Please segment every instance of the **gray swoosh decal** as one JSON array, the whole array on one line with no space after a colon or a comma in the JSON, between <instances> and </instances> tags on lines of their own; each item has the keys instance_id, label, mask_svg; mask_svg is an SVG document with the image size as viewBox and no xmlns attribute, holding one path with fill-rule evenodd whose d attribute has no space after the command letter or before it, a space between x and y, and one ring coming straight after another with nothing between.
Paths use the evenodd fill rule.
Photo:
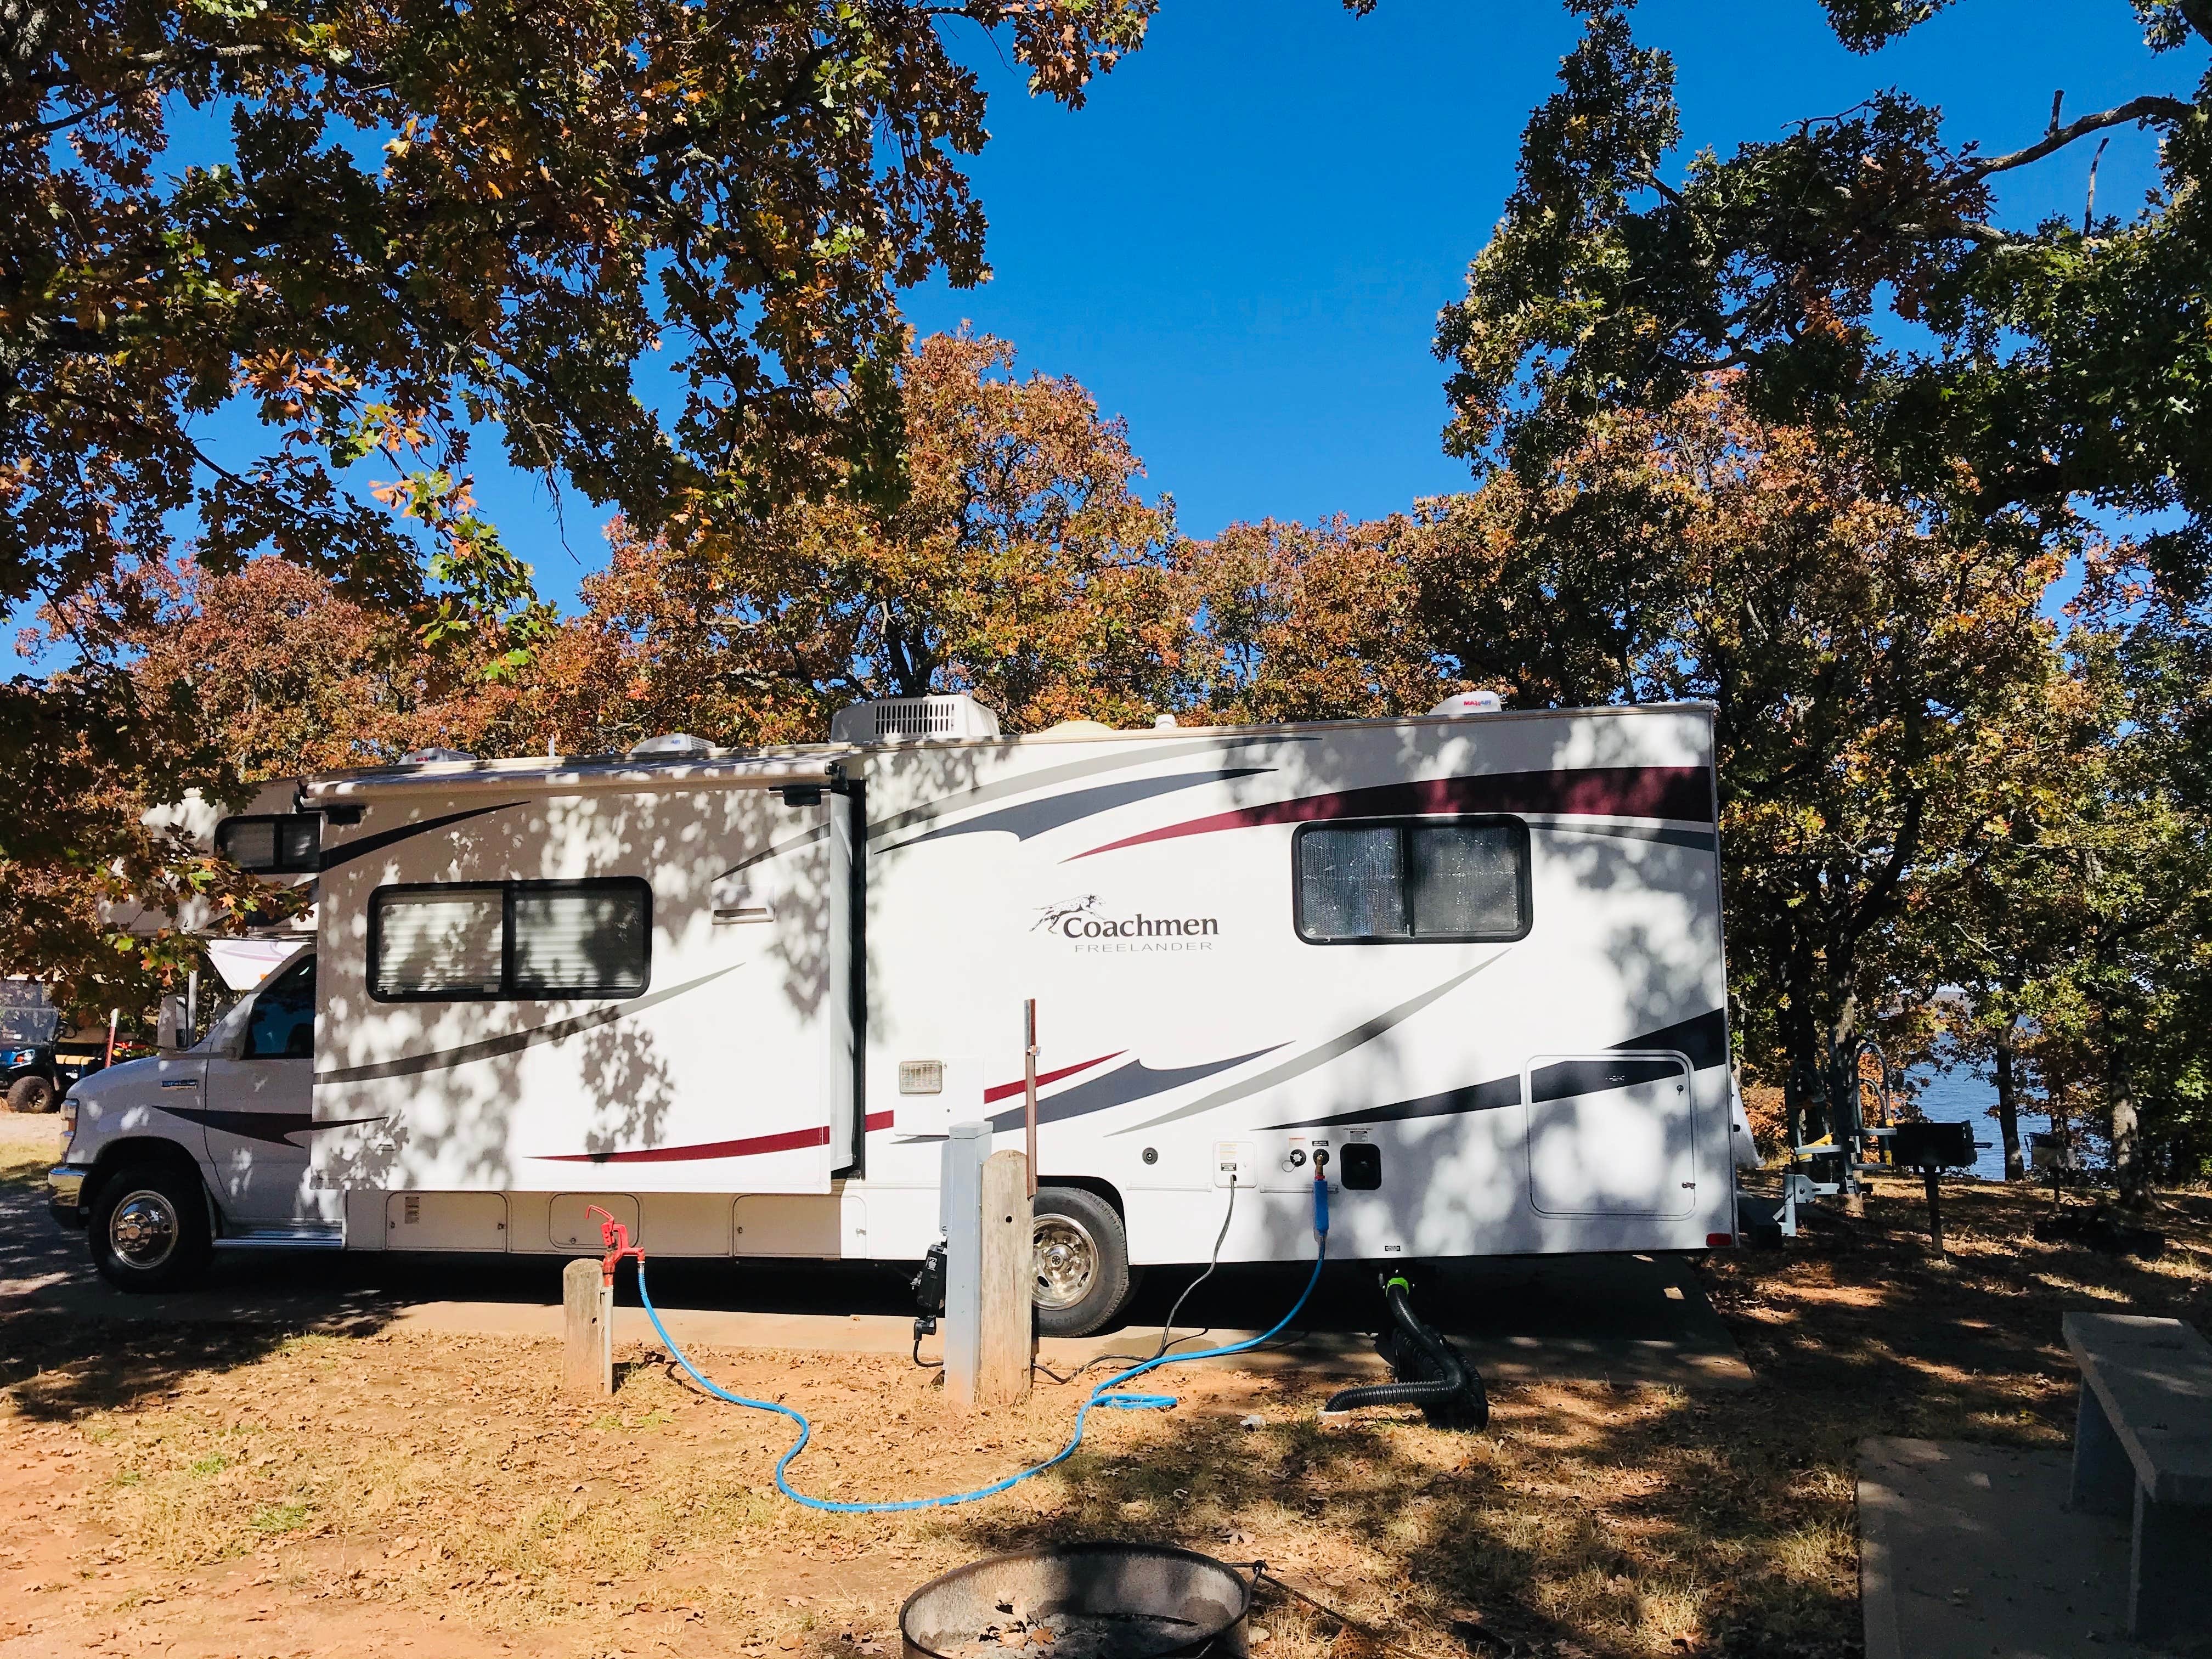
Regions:
<instances>
[{"instance_id":1,"label":"gray swoosh decal","mask_svg":"<svg viewBox=\"0 0 2212 1659\"><path fill-rule=\"evenodd\" d=\"M1252 1096L1315 1069L1385 1033L1451 992L1508 954L1504 951L1322 1044L1263 1073L1142 1123L1109 1133L1113 1135L1130 1133L1185 1118Z\"/></svg>"},{"instance_id":2,"label":"gray swoosh decal","mask_svg":"<svg viewBox=\"0 0 2212 1659\"><path fill-rule=\"evenodd\" d=\"M1279 1044L1237 1056L1187 1067L1154 1070L1139 1060L1071 1087L1038 1103L1038 1121L1041 1125L1085 1115L1164 1092L1214 1075L1267 1054L1285 1045ZM1026 1114L1018 1109L998 1114L990 1120L994 1132L1023 1127Z\"/></svg>"},{"instance_id":3,"label":"gray swoosh decal","mask_svg":"<svg viewBox=\"0 0 2212 1659\"><path fill-rule=\"evenodd\" d=\"M1717 848L1717 836L1712 831L1655 828L1531 823L1531 829L1544 833L1582 835L1644 841L1711 852Z\"/></svg>"},{"instance_id":4,"label":"gray swoosh decal","mask_svg":"<svg viewBox=\"0 0 2212 1659\"><path fill-rule=\"evenodd\" d=\"M741 962L669 988L537 1028L506 1034L453 1048L386 1061L315 1073L316 1085L353 1083L418 1074L499 1057L560 1041L685 994L744 965Z\"/></svg>"},{"instance_id":5,"label":"gray swoosh decal","mask_svg":"<svg viewBox=\"0 0 2212 1659\"><path fill-rule=\"evenodd\" d=\"M468 810L402 825L324 849L319 867L325 873L353 860L421 834L455 824L464 821L527 803L518 801Z\"/></svg>"},{"instance_id":6,"label":"gray swoosh decal","mask_svg":"<svg viewBox=\"0 0 2212 1659\"><path fill-rule=\"evenodd\" d=\"M1139 752L1090 758L980 785L890 816L868 826L867 842L876 844L902 830L954 812L1079 779L1164 760L1200 754L1222 754L1230 750L1261 744L1305 744L1317 740L1316 735L1255 734L1245 737L1146 744ZM820 840L827 830L819 828L747 857L722 873L725 877Z\"/></svg>"},{"instance_id":7,"label":"gray swoosh decal","mask_svg":"<svg viewBox=\"0 0 2212 1659\"><path fill-rule=\"evenodd\" d=\"M242 1109L172 1108L172 1114L219 1133L296 1150L296 1144L288 1139L292 1134L385 1121L382 1115L345 1120L315 1121L308 1112L263 1112Z\"/></svg>"},{"instance_id":8,"label":"gray swoosh decal","mask_svg":"<svg viewBox=\"0 0 2212 1659\"><path fill-rule=\"evenodd\" d=\"M823 840L828 833L828 824L822 824L787 841L773 843L768 848L739 861L714 879L721 879L781 854L812 845Z\"/></svg>"},{"instance_id":9,"label":"gray swoosh decal","mask_svg":"<svg viewBox=\"0 0 2212 1659\"><path fill-rule=\"evenodd\" d=\"M1082 778L1167 759L1269 744L1302 744L1317 740L1316 735L1286 736L1257 734L1247 737L1146 744L1139 752L1094 758L1039 770L966 790L887 817L869 829L872 841L957 811Z\"/></svg>"},{"instance_id":10,"label":"gray swoosh decal","mask_svg":"<svg viewBox=\"0 0 2212 1659\"><path fill-rule=\"evenodd\" d=\"M1264 1126L1266 1131L1368 1125L1499 1109L1522 1103L1521 1079L1516 1075L1376 1107L1358 1109L1321 1117ZM1595 1090L1620 1086L1621 1080L1649 1080L1677 1071L1675 1061L1559 1061L1537 1071L1532 1078L1532 1101L1540 1103ZM1726 1064L1728 1051L1723 1012L1715 1011L1609 1046L1613 1051L1668 1048L1688 1055L1697 1070Z\"/></svg>"},{"instance_id":11,"label":"gray swoosh decal","mask_svg":"<svg viewBox=\"0 0 2212 1659\"><path fill-rule=\"evenodd\" d=\"M1359 1109L1321 1117L1265 1126L1263 1131L1376 1124L1518 1106L1522 1098L1521 1077L1516 1075L1378 1107Z\"/></svg>"},{"instance_id":12,"label":"gray swoosh decal","mask_svg":"<svg viewBox=\"0 0 2212 1659\"><path fill-rule=\"evenodd\" d=\"M952 825L933 830L885 851L918 845L930 841L973 833L1006 832L1024 841L1084 818L1119 806L1203 785L1258 775L1276 769L1265 767L1247 767L1157 778L1129 780L1067 792L985 813Z\"/></svg>"}]
</instances>

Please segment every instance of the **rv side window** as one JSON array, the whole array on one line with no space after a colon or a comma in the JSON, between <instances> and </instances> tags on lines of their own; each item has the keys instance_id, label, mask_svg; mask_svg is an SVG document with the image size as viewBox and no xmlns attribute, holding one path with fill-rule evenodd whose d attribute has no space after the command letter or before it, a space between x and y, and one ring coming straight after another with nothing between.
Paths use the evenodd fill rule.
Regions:
<instances>
[{"instance_id":1,"label":"rv side window","mask_svg":"<svg viewBox=\"0 0 2212 1659\"><path fill-rule=\"evenodd\" d=\"M1293 839L1295 921L1299 937L1314 943L1504 941L1524 937L1530 927L1529 859L1527 827L1516 818L1486 818L1308 825L1301 828Z\"/></svg>"},{"instance_id":2,"label":"rv side window","mask_svg":"<svg viewBox=\"0 0 2212 1659\"><path fill-rule=\"evenodd\" d=\"M648 884L637 879L425 885L380 889L371 896L369 975L371 993L379 1000L538 1000L557 998L627 998L643 993L649 981L651 896Z\"/></svg>"},{"instance_id":3,"label":"rv side window","mask_svg":"<svg viewBox=\"0 0 2212 1659\"><path fill-rule=\"evenodd\" d=\"M319 814L234 816L222 820L216 828L216 850L244 871L257 873L298 873L316 872L319 867L322 817Z\"/></svg>"},{"instance_id":4,"label":"rv side window","mask_svg":"<svg viewBox=\"0 0 2212 1659\"><path fill-rule=\"evenodd\" d=\"M511 994L524 996L635 996L647 988L649 943L650 890L644 882L519 884L511 897Z\"/></svg>"}]
</instances>

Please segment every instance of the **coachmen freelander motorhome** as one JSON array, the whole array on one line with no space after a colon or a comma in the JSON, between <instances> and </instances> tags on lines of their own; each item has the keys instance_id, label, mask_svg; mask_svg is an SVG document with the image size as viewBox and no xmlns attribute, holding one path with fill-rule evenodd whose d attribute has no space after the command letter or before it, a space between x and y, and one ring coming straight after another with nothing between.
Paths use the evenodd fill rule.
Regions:
<instances>
[{"instance_id":1,"label":"coachmen freelander motorhome","mask_svg":"<svg viewBox=\"0 0 2212 1659\"><path fill-rule=\"evenodd\" d=\"M582 1253L599 1248L586 1206L606 1208L657 1255L918 1260L938 1238L939 1148L953 1122L985 1118L1019 1144L1026 998L1040 1009L1038 1306L1048 1331L1091 1329L1119 1310L1134 1267L1206 1260L1226 1212L1225 1261L1304 1260L1316 1160L1327 1152L1340 1253L1377 1261L1549 1252L1693 1250L1730 1242L1735 1226L1711 711L1702 705L1130 732L1085 724L1011 740L969 699L933 696L847 710L825 745L743 753L661 738L623 758L428 762L310 780L301 798L319 835L319 939L193 1050L106 1073L77 1095L76 1141L56 1179L57 1207L89 1220L104 1266L122 1281L166 1284L193 1266L205 1233L398 1250Z\"/></svg>"}]
</instances>

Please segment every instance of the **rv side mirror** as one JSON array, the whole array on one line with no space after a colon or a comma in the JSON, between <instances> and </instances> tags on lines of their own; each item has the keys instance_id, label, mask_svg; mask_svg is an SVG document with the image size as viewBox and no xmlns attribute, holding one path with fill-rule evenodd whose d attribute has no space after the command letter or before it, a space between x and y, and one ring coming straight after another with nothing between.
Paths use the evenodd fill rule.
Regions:
<instances>
[{"instance_id":1,"label":"rv side mirror","mask_svg":"<svg viewBox=\"0 0 2212 1659\"><path fill-rule=\"evenodd\" d=\"M186 1028L186 1004L182 995L164 995L160 1003L156 1025L156 1047L163 1053L175 1052L188 1047L189 1033Z\"/></svg>"}]
</instances>

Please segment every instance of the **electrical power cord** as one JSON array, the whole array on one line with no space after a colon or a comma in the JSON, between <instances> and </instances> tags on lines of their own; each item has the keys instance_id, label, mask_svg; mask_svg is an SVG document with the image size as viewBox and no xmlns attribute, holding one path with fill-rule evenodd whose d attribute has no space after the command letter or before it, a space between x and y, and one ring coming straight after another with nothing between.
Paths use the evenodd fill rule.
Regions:
<instances>
[{"instance_id":1,"label":"electrical power cord","mask_svg":"<svg viewBox=\"0 0 2212 1659\"><path fill-rule=\"evenodd\" d=\"M1159 1345L1151 1355L1113 1354L1100 1355L1063 1376L1038 1364L1032 1368L1058 1385L1078 1380L1088 1371L1112 1363L1133 1363L1159 1359L1176 1343L1200 1340L1212 1330L1210 1324L1179 1339L1172 1336L1176 1318L1189 1296L1214 1273L1233 1217L1237 1186L1232 1179L1221 1225L1218 1231L1206 1269L1186 1286L1172 1305L1163 1328Z\"/></svg>"},{"instance_id":2,"label":"electrical power cord","mask_svg":"<svg viewBox=\"0 0 2212 1659\"><path fill-rule=\"evenodd\" d=\"M1164 1365L1248 1352L1274 1337L1291 1324L1311 1295L1325 1262L1329 1222L1326 1179L1317 1170L1314 1194L1316 1254L1312 1273L1297 1301L1274 1328L1247 1341L1187 1353L1158 1355L1115 1375L1095 1389L1079 1407L1069 1441L1054 1455L993 1484L967 1492L911 1499L849 1502L822 1498L799 1492L787 1481L787 1468L809 1444L812 1426L800 1411L781 1403L751 1399L724 1389L703 1375L670 1336L649 1296L642 1251L635 1251L640 1301L664 1346L683 1370L709 1395L727 1403L781 1415L797 1425L799 1434L775 1466L775 1487L789 1499L810 1509L833 1513L889 1513L957 1505L994 1496L1072 1456L1081 1443L1090 1412L1095 1407L1139 1409L1171 1407L1178 1402L1173 1395L1114 1392L1121 1385Z\"/></svg>"}]
</instances>

